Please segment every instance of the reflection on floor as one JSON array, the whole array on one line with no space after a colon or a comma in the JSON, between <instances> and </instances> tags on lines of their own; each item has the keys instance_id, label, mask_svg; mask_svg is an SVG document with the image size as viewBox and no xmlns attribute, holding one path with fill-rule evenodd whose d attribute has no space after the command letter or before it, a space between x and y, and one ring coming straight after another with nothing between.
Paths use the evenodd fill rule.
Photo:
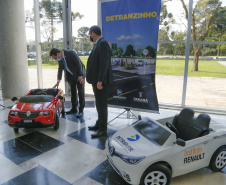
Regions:
<instances>
[{"instance_id":1,"label":"reflection on floor","mask_svg":"<svg viewBox=\"0 0 226 185\"><path fill-rule=\"evenodd\" d=\"M92 101L87 102L83 118L76 118L75 115L66 115L60 119L60 127L57 132L52 128L39 128L19 129L19 133L14 133L13 129L8 126L7 118L9 110L13 104L10 100L6 100L0 99L0 104L4 104L7 108L0 107L0 184L5 185L67 185L71 184L76 185L126 185L127 183L116 173L108 162L105 151L105 144L106 138L93 139L89 136L95 132L87 130L87 127L94 124L97 118L96 110ZM218 173L214 173L207 168L204 168L182 176L176 177L172 179L172 185L210 185L214 184L219 185L226 184L226 169ZM130 124L136 119L128 119L127 115L123 115L119 118L112 120L117 116L124 111L123 109L109 108L109 121L114 120L108 124L108 136L120 129ZM147 116L159 121L161 123L172 120L173 116L180 111L160 110L160 114L156 114L134 111L135 115ZM212 121L226 124L226 120L225 116L220 116L212 115ZM69 109L70 103L67 102L66 105Z\"/></svg>"}]
</instances>

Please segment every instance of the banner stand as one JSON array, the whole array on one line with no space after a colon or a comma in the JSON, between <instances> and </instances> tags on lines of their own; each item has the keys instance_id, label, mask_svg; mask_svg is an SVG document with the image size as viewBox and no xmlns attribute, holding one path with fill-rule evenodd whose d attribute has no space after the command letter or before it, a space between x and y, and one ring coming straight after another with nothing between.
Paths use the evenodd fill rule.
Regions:
<instances>
[{"instance_id":1,"label":"banner stand","mask_svg":"<svg viewBox=\"0 0 226 185\"><path fill-rule=\"evenodd\" d=\"M5 105L4 107L1 103L0 106L2 106L5 110Z\"/></svg>"},{"instance_id":2,"label":"banner stand","mask_svg":"<svg viewBox=\"0 0 226 185\"><path fill-rule=\"evenodd\" d=\"M120 116L126 112L127 112L127 118L122 117L121 118L125 119L136 119L141 120L141 116L139 114L138 117L128 108L123 108L126 110L124 111L110 121L109 120L108 124L114 120L118 118L120 118L120 117ZM131 118L130 114L131 112L132 116Z\"/></svg>"}]
</instances>

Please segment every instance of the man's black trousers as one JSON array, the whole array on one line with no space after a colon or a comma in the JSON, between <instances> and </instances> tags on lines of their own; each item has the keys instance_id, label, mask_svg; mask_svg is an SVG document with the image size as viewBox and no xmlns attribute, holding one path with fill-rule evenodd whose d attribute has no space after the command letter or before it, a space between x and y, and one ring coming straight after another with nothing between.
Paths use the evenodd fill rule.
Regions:
<instances>
[{"instance_id":1,"label":"man's black trousers","mask_svg":"<svg viewBox=\"0 0 226 185\"><path fill-rule=\"evenodd\" d=\"M97 90L97 84L92 84L94 94L96 102L96 107L98 115L98 119L96 123L99 125L99 130L102 131L107 131L107 126L108 112L107 108L108 98L108 93L109 85L103 85L103 89L99 90L98 88Z\"/></svg>"},{"instance_id":2,"label":"man's black trousers","mask_svg":"<svg viewBox=\"0 0 226 185\"><path fill-rule=\"evenodd\" d=\"M77 110L77 108L79 112L83 112L83 110L85 106L85 96L84 87L84 83L82 84L80 84L80 82L76 80L72 80L69 84L70 84L71 92L71 97L72 109ZM78 98L79 100L79 108L78 105Z\"/></svg>"}]
</instances>

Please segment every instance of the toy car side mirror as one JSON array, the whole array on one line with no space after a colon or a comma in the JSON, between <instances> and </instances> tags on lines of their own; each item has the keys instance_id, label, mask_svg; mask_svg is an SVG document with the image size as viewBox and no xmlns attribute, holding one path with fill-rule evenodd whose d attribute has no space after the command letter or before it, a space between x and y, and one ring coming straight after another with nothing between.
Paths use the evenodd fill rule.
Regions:
<instances>
[{"instance_id":1,"label":"toy car side mirror","mask_svg":"<svg viewBox=\"0 0 226 185\"><path fill-rule=\"evenodd\" d=\"M183 147L186 145L186 142L183 140L179 138L176 140L176 144Z\"/></svg>"},{"instance_id":2,"label":"toy car side mirror","mask_svg":"<svg viewBox=\"0 0 226 185\"><path fill-rule=\"evenodd\" d=\"M60 95L57 97L61 100L63 100L63 97Z\"/></svg>"},{"instance_id":3,"label":"toy car side mirror","mask_svg":"<svg viewBox=\"0 0 226 185\"><path fill-rule=\"evenodd\" d=\"M19 99L16 97L14 97L10 100L15 101Z\"/></svg>"}]
</instances>

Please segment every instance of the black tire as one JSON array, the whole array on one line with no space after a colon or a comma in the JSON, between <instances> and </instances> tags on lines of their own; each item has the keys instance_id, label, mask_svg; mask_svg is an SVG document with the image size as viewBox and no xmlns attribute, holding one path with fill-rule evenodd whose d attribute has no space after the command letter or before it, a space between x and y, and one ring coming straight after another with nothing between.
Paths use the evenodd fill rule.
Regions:
<instances>
[{"instance_id":1,"label":"black tire","mask_svg":"<svg viewBox=\"0 0 226 185\"><path fill-rule=\"evenodd\" d=\"M62 107L61 114L64 115L65 115L65 98L63 98L62 103Z\"/></svg>"},{"instance_id":2,"label":"black tire","mask_svg":"<svg viewBox=\"0 0 226 185\"><path fill-rule=\"evenodd\" d=\"M138 120L141 120L142 119L140 114L139 116L138 114Z\"/></svg>"},{"instance_id":3,"label":"black tire","mask_svg":"<svg viewBox=\"0 0 226 185\"><path fill-rule=\"evenodd\" d=\"M19 129L20 128L14 128L14 132L17 133L18 133Z\"/></svg>"},{"instance_id":4,"label":"black tire","mask_svg":"<svg viewBox=\"0 0 226 185\"><path fill-rule=\"evenodd\" d=\"M211 159L209 166L210 169L215 172L220 172L226 165L226 146L224 146L220 147L220 148L216 150Z\"/></svg>"},{"instance_id":5,"label":"black tire","mask_svg":"<svg viewBox=\"0 0 226 185\"><path fill-rule=\"evenodd\" d=\"M58 130L59 128L59 117L57 113L55 113L54 122L54 130Z\"/></svg>"},{"instance_id":6,"label":"black tire","mask_svg":"<svg viewBox=\"0 0 226 185\"><path fill-rule=\"evenodd\" d=\"M144 173L141 178L140 184L143 185L169 185L171 181L172 176L172 172L171 171L166 165L162 164L156 164L151 166L144 172Z\"/></svg>"}]
</instances>

